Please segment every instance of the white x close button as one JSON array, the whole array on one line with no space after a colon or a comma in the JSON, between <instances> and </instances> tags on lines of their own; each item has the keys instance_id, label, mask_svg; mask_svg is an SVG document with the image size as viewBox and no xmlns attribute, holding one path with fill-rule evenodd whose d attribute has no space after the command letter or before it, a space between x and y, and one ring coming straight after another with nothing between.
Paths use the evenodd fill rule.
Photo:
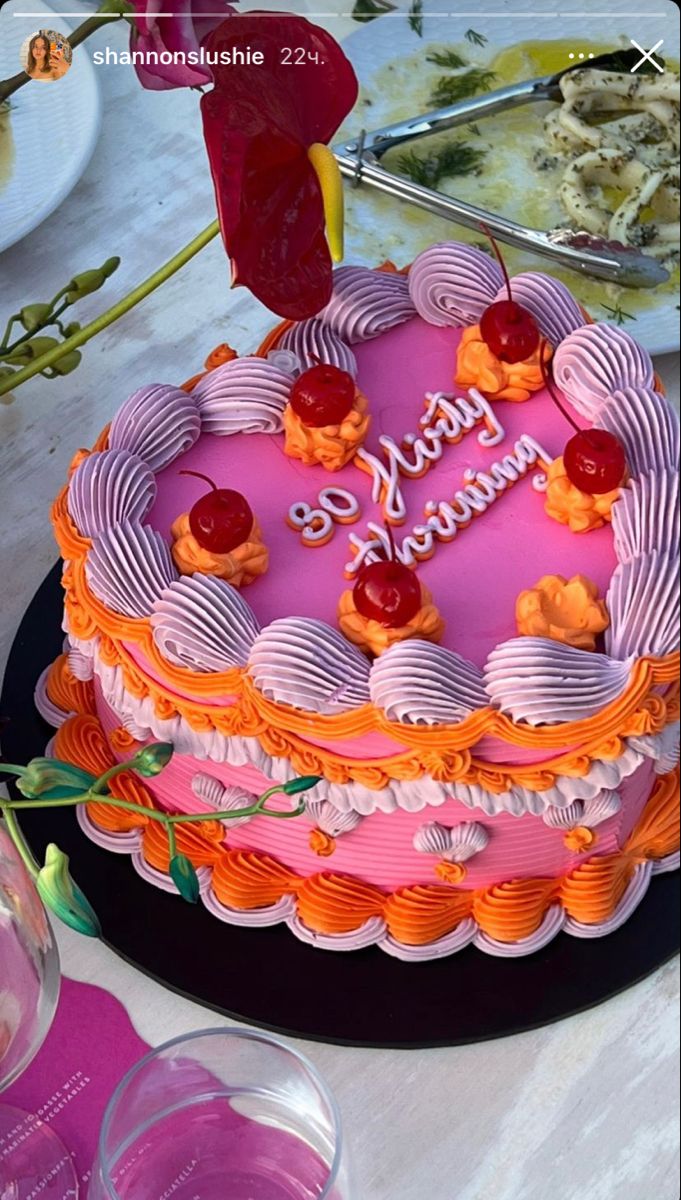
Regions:
<instances>
[{"instance_id":1,"label":"white x close button","mask_svg":"<svg viewBox=\"0 0 681 1200\"><path fill-rule=\"evenodd\" d=\"M653 56L656 51L663 45L664 39L660 39L650 50L646 50L637 43L634 39L630 39L631 45L641 52L642 58L631 68L631 73L635 73L646 62L650 62L653 67L660 73L664 73L664 68Z\"/></svg>"}]
</instances>

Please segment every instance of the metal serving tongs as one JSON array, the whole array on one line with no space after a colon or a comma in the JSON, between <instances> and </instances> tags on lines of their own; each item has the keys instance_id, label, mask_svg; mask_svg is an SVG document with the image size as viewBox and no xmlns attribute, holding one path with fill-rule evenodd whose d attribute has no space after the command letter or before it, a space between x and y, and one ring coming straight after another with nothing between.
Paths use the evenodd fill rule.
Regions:
<instances>
[{"instance_id":1,"label":"metal serving tongs","mask_svg":"<svg viewBox=\"0 0 681 1200\"><path fill-rule=\"evenodd\" d=\"M657 260L635 248L606 240L587 232L558 228L548 231L533 229L390 173L380 165L381 158L389 150L403 143L535 101L563 101L559 82L565 74L578 69L630 70L639 56L638 50L606 53L553 75L522 82L460 102L452 106L370 132L362 131L360 137L334 146L333 151L342 174L351 178L356 186L364 183L466 227L479 230L483 226L503 242L533 252L584 274L631 287L654 287L670 278L669 273Z\"/></svg>"}]
</instances>

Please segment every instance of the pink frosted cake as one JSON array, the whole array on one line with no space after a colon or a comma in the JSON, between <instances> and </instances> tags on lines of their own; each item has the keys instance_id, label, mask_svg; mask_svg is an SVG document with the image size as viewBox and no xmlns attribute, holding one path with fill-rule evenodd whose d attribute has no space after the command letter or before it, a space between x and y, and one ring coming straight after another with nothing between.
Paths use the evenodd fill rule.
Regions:
<instances>
[{"instance_id":1,"label":"pink frosted cake","mask_svg":"<svg viewBox=\"0 0 681 1200\"><path fill-rule=\"evenodd\" d=\"M207 372L182 387L153 383L126 400L92 452L80 451L52 516L64 563L66 652L40 679L39 709L57 729L54 753L97 773L149 741L172 741L176 755L152 783L122 775L115 793L170 812L215 813L215 820L177 826L179 846L199 870L202 901L218 921L255 927L285 922L296 936L319 947L346 950L373 945L409 961L447 955L471 943L490 954L519 955L537 950L560 932L594 938L620 926L643 896L652 875L678 866L678 440L675 416L659 389L648 354L618 327L590 323L563 285L538 272L511 280L513 298L542 334L521 359L500 349L498 318L506 292L500 268L483 252L449 242L424 251L407 272L347 266L336 271L332 301L315 319L279 326L253 356L240 358L223 346L210 357ZM165 832L145 816L93 804L82 815L83 829L101 846L131 855L132 864L150 883L172 892ZM225 818L271 786L301 775L321 777L296 819Z\"/></svg>"}]
</instances>

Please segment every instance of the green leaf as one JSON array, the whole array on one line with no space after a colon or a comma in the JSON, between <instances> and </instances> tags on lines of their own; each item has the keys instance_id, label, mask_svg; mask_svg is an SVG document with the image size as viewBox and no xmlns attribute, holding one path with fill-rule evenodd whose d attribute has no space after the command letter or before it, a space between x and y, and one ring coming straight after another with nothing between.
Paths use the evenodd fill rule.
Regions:
<instances>
[{"instance_id":1,"label":"green leaf","mask_svg":"<svg viewBox=\"0 0 681 1200\"><path fill-rule=\"evenodd\" d=\"M57 375L65 376L70 373L78 367L82 359L81 351L73 350L54 362L52 367Z\"/></svg>"},{"instance_id":2,"label":"green leaf","mask_svg":"<svg viewBox=\"0 0 681 1200\"><path fill-rule=\"evenodd\" d=\"M26 799L44 798L49 799L65 799L80 795L88 791L96 781L96 777L77 767L54 758L36 757L27 764L23 774L17 781L17 788Z\"/></svg>"},{"instance_id":3,"label":"green leaf","mask_svg":"<svg viewBox=\"0 0 681 1200\"><path fill-rule=\"evenodd\" d=\"M176 853L171 859L169 865L169 873L182 898L191 903L196 904L199 898L200 890L198 875L192 863L184 854Z\"/></svg>"},{"instance_id":4,"label":"green leaf","mask_svg":"<svg viewBox=\"0 0 681 1200\"><path fill-rule=\"evenodd\" d=\"M81 329L81 324L77 320L66 325L63 330L63 334L66 339L71 337Z\"/></svg>"},{"instance_id":5,"label":"green leaf","mask_svg":"<svg viewBox=\"0 0 681 1200\"><path fill-rule=\"evenodd\" d=\"M38 875L36 882L36 888L44 904L64 923L78 932L90 937L99 937L101 933L101 926L94 910L85 896L72 879L69 869L69 858L54 843L47 845L45 863Z\"/></svg>"},{"instance_id":6,"label":"green leaf","mask_svg":"<svg viewBox=\"0 0 681 1200\"><path fill-rule=\"evenodd\" d=\"M152 777L160 773L173 757L174 748L171 743L156 743L148 746L139 751L129 762L129 767L144 777Z\"/></svg>"},{"instance_id":7,"label":"green leaf","mask_svg":"<svg viewBox=\"0 0 681 1200\"><path fill-rule=\"evenodd\" d=\"M303 776L288 781L281 786L281 792L287 795L294 795L312 788L323 779L319 776Z\"/></svg>"},{"instance_id":8,"label":"green leaf","mask_svg":"<svg viewBox=\"0 0 681 1200\"><path fill-rule=\"evenodd\" d=\"M52 310L50 305L45 303L35 303L23 307L20 312L19 317L21 323L24 329L28 332L32 332L46 322Z\"/></svg>"}]
</instances>

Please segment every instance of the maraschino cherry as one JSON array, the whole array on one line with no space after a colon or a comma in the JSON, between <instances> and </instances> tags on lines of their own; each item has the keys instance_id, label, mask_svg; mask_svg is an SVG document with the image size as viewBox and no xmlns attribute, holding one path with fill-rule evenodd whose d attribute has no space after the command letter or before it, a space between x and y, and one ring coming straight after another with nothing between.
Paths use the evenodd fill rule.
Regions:
<instances>
[{"instance_id":1,"label":"maraschino cherry","mask_svg":"<svg viewBox=\"0 0 681 1200\"><path fill-rule=\"evenodd\" d=\"M530 311L514 301L512 296L510 280L506 266L495 240L484 226L483 230L490 241L503 273L508 294L508 299L495 301L484 310L479 321L481 337L498 360L513 364L530 358L540 343L540 332L533 315Z\"/></svg>"},{"instance_id":2,"label":"maraschino cherry","mask_svg":"<svg viewBox=\"0 0 681 1200\"><path fill-rule=\"evenodd\" d=\"M351 410L355 397L355 384L351 374L334 365L319 363L305 371L297 378L291 390L290 397L291 407L305 426L317 428L340 424Z\"/></svg>"},{"instance_id":3,"label":"maraschino cherry","mask_svg":"<svg viewBox=\"0 0 681 1200\"><path fill-rule=\"evenodd\" d=\"M391 554L389 559L375 561L365 565L360 571L353 589L353 598L357 611L367 619L374 620L388 628L397 628L407 624L416 614L421 606L421 588L416 574L396 558L395 544L390 527L386 526L390 538Z\"/></svg>"},{"instance_id":4,"label":"maraschino cherry","mask_svg":"<svg viewBox=\"0 0 681 1200\"><path fill-rule=\"evenodd\" d=\"M202 548L216 554L226 554L248 539L252 531L254 520L253 513L245 497L237 491L225 488L218 488L214 481L204 474L189 470L183 470L179 474L192 476L204 480L212 488L194 504L189 513L189 525L192 534Z\"/></svg>"},{"instance_id":5,"label":"maraschino cherry","mask_svg":"<svg viewBox=\"0 0 681 1200\"><path fill-rule=\"evenodd\" d=\"M546 368L542 347L540 358L544 382L556 406L577 432L566 444L563 455L563 463L567 477L573 485L586 494L599 495L615 490L623 481L626 471L626 457L622 443L616 436L607 430L596 428L581 430L560 401Z\"/></svg>"}]
</instances>

